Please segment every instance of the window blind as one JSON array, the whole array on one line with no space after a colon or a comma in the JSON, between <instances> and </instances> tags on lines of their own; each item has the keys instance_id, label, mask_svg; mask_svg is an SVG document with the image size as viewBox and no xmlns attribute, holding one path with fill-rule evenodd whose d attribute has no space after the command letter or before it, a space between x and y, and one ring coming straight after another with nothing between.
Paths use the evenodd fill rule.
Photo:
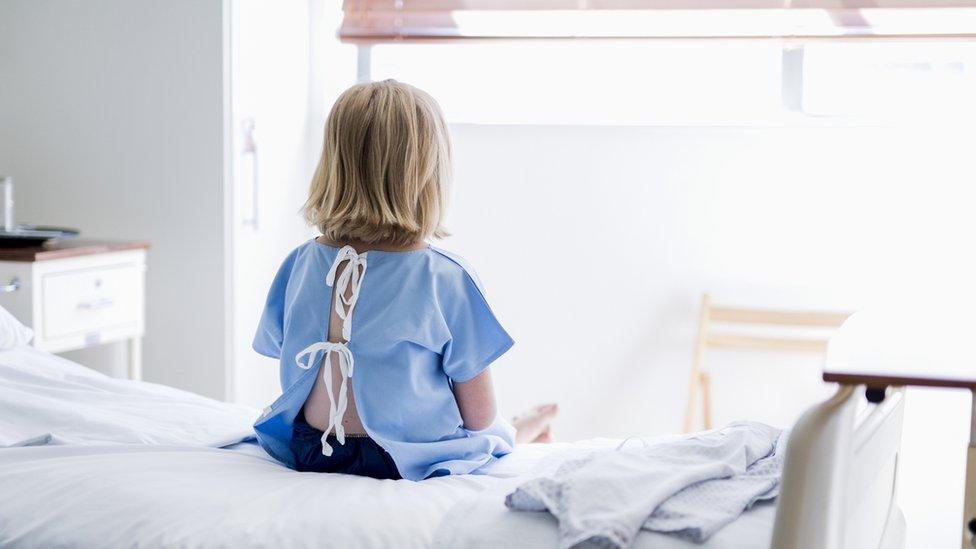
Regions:
<instances>
[{"instance_id":1,"label":"window blind","mask_svg":"<svg viewBox=\"0 0 976 549\"><path fill-rule=\"evenodd\" d=\"M787 37L809 38L936 37L976 37L976 0L376 0L343 0L344 15L339 35L343 41L365 43L475 39L650 38L764 38Z\"/></svg>"}]
</instances>

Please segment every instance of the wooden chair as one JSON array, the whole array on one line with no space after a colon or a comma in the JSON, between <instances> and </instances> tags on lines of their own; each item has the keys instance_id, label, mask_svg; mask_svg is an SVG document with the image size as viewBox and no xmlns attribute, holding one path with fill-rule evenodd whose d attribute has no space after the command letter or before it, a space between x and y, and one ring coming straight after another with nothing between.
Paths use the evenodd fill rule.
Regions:
<instances>
[{"instance_id":1,"label":"wooden chair","mask_svg":"<svg viewBox=\"0 0 976 549\"><path fill-rule=\"evenodd\" d=\"M756 335L754 329L749 333L741 333L745 325L790 328L838 328L852 314L847 312L773 310L719 306L713 305L708 294L702 296L697 336L694 349L688 398L684 422L684 432L690 432L693 427L697 399L700 391L704 426L705 430L712 428L711 376L703 367L706 350L713 348L727 348L812 353L822 353L826 351L828 337L789 337L778 335ZM719 331L712 330L715 323L726 325L731 329ZM730 328L736 325L741 329L739 334Z\"/></svg>"}]
</instances>

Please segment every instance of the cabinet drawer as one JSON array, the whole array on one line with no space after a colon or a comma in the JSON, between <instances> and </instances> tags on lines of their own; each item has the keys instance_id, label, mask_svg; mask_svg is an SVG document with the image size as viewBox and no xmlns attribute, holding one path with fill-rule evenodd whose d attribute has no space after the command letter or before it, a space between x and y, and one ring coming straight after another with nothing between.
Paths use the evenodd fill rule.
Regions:
<instances>
[{"instance_id":1,"label":"cabinet drawer","mask_svg":"<svg viewBox=\"0 0 976 549\"><path fill-rule=\"evenodd\" d=\"M42 277L43 331L44 340L98 331L104 329L138 323L141 307L143 276L143 269L138 264L125 264L116 266L49 274Z\"/></svg>"}]
</instances>

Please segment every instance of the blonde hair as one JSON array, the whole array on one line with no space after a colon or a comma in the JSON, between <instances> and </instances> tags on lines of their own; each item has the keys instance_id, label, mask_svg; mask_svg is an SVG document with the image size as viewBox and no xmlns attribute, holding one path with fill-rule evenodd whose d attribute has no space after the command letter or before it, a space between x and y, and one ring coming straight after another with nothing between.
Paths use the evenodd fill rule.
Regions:
<instances>
[{"instance_id":1,"label":"blonde hair","mask_svg":"<svg viewBox=\"0 0 976 549\"><path fill-rule=\"evenodd\" d=\"M303 208L305 219L334 242L413 244L433 236L440 238L448 235L442 226L451 180L451 151L447 127L438 104L430 95L409 85L392 80L354 85L339 96L326 121L323 153L311 183L309 197Z\"/></svg>"}]
</instances>

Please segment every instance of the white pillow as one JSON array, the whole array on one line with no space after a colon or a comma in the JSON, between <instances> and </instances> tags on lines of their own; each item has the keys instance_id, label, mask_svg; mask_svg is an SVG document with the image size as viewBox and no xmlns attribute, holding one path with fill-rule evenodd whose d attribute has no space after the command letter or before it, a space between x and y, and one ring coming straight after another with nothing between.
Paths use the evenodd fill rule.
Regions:
<instances>
[{"instance_id":1,"label":"white pillow","mask_svg":"<svg viewBox=\"0 0 976 549\"><path fill-rule=\"evenodd\" d=\"M10 349L27 345L32 339L34 335L32 329L25 326L4 308L0 305L0 350Z\"/></svg>"}]
</instances>

